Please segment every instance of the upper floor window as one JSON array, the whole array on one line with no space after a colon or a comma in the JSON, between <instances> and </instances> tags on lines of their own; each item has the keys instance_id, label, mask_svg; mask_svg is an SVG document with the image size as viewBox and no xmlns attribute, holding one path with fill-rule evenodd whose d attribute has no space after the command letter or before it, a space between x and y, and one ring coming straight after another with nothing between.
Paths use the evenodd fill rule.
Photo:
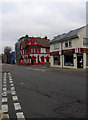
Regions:
<instances>
[{"instance_id":1,"label":"upper floor window","mask_svg":"<svg viewBox=\"0 0 88 120\"><path fill-rule=\"evenodd\" d=\"M34 49L34 53L36 53L36 49Z\"/></svg>"},{"instance_id":2,"label":"upper floor window","mask_svg":"<svg viewBox=\"0 0 88 120\"><path fill-rule=\"evenodd\" d=\"M88 45L88 38L83 38L83 45Z\"/></svg>"},{"instance_id":3,"label":"upper floor window","mask_svg":"<svg viewBox=\"0 0 88 120\"><path fill-rule=\"evenodd\" d=\"M33 53L33 49L31 49L31 53Z\"/></svg>"},{"instance_id":4,"label":"upper floor window","mask_svg":"<svg viewBox=\"0 0 88 120\"><path fill-rule=\"evenodd\" d=\"M72 45L72 41L70 40L65 42L65 47L71 47Z\"/></svg>"},{"instance_id":5,"label":"upper floor window","mask_svg":"<svg viewBox=\"0 0 88 120\"><path fill-rule=\"evenodd\" d=\"M59 49L59 44L57 43L54 44L54 49Z\"/></svg>"}]
</instances>

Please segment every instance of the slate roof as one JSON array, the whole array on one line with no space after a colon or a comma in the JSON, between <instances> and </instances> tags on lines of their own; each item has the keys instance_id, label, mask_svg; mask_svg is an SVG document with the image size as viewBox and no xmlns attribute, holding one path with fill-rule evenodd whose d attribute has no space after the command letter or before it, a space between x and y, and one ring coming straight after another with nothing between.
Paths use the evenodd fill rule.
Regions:
<instances>
[{"instance_id":1,"label":"slate roof","mask_svg":"<svg viewBox=\"0 0 88 120\"><path fill-rule=\"evenodd\" d=\"M61 41L66 34L67 33L63 33L63 34L56 36L50 41L50 44L57 43L59 41Z\"/></svg>"},{"instance_id":2,"label":"slate roof","mask_svg":"<svg viewBox=\"0 0 88 120\"><path fill-rule=\"evenodd\" d=\"M62 39L62 40L66 40L78 37L78 34L80 31L81 30L85 27L80 27L82 28L77 28L79 29L72 30L65 35Z\"/></svg>"},{"instance_id":3,"label":"slate roof","mask_svg":"<svg viewBox=\"0 0 88 120\"><path fill-rule=\"evenodd\" d=\"M64 33L60 35L54 37L50 42L50 44L57 43L57 42L66 40L73 39L78 37L78 34L80 31L81 30L86 26L84 26L77 29L73 30L72 30L67 33Z\"/></svg>"}]
</instances>

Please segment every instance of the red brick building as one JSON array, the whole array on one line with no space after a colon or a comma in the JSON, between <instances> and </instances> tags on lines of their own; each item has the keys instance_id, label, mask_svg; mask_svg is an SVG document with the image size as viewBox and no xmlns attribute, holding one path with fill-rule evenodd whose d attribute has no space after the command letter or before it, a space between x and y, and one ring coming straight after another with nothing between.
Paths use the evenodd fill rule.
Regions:
<instances>
[{"instance_id":1,"label":"red brick building","mask_svg":"<svg viewBox=\"0 0 88 120\"><path fill-rule=\"evenodd\" d=\"M50 64L50 48L49 39L46 38L48 37L43 38L37 37L28 37L28 35L27 35L24 37L20 38L20 44L21 56L20 63L24 65L25 64L29 65L33 65L46 64L46 62L49 62Z\"/></svg>"}]
</instances>

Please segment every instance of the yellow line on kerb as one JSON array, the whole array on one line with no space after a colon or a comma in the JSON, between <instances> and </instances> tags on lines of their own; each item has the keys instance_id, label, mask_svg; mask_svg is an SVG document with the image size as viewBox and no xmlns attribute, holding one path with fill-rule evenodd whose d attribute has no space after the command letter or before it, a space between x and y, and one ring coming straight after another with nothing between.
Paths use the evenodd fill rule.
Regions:
<instances>
[{"instance_id":1,"label":"yellow line on kerb","mask_svg":"<svg viewBox=\"0 0 88 120\"><path fill-rule=\"evenodd\" d=\"M0 109L0 114L2 114L2 115L5 119L9 120L9 119ZM0 118L0 120L1 120L1 119Z\"/></svg>"}]
</instances>

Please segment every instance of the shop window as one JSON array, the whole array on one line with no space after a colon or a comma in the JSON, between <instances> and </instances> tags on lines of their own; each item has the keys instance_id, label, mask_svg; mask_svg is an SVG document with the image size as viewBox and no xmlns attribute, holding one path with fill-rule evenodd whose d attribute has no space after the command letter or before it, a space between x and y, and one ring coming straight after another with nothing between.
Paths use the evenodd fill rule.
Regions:
<instances>
[{"instance_id":1,"label":"shop window","mask_svg":"<svg viewBox=\"0 0 88 120\"><path fill-rule=\"evenodd\" d=\"M73 59L73 55L71 54L67 54L69 55L64 55L64 65L67 66L74 66Z\"/></svg>"},{"instance_id":2,"label":"shop window","mask_svg":"<svg viewBox=\"0 0 88 120\"><path fill-rule=\"evenodd\" d=\"M60 55L56 55L58 56L54 56L54 65L60 65Z\"/></svg>"},{"instance_id":3,"label":"shop window","mask_svg":"<svg viewBox=\"0 0 88 120\"><path fill-rule=\"evenodd\" d=\"M44 62L44 56L41 57L41 62Z\"/></svg>"},{"instance_id":4,"label":"shop window","mask_svg":"<svg viewBox=\"0 0 88 120\"><path fill-rule=\"evenodd\" d=\"M86 66L88 66L88 53L86 53Z\"/></svg>"},{"instance_id":5,"label":"shop window","mask_svg":"<svg viewBox=\"0 0 88 120\"><path fill-rule=\"evenodd\" d=\"M57 43L55 44L54 45L54 49L59 49L59 44Z\"/></svg>"}]
</instances>

